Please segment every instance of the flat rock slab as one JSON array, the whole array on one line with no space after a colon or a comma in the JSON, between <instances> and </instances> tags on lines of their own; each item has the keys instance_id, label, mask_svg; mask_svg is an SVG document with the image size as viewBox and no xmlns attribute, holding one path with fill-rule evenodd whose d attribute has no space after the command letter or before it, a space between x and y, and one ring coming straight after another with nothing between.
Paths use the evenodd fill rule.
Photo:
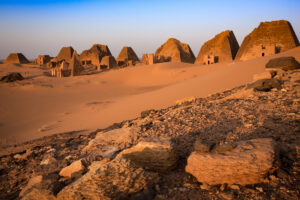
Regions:
<instances>
[{"instance_id":1,"label":"flat rock slab","mask_svg":"<svg viewBox=\"0 0 300 200\"><path fill-rule=\"evenodd\" d=\"M275 148L275 142L269 138L263 138L261 139L256 139L238 142L234 148L228 148L228 150L220 151L215 151L214 149L210 152L198 152L196 151L192 152L187 161L186 172L191 174L200 182L210 185L223 184L227 183L228 185L237 184L242 185L262 183L269 172L273 172L276 167L274 165L277 155Z\"/></svg>"},{"instance_id":2,"label":"flat rock slab","mask_svg":"<svg viewBox=\"0 0 300 200\"><path fill-rule=\"evenodd\" d=\"M173 169L176 165L177 161L177 158L174 151L174 146L170 139L169 138L165 138L163 139L149 139L145 141L140 142L135 146L129 149L123 151L119 156L121 156L127 159L129 159L136 164L144 168L156 171L165 171Z\"/></svg>"},{"instance_id":3,"label":"flat rock slab","mask_svg":"<svg viewBox=\"0 0 300 200\"><path fill-rule=\"evenodd\" d=\"M266 68L278 68L286 71L287 70L291 70L300 69L300 64L294 57L290 56L291 57L283 57L271 59L266 65Z\"/></svg>"},{"instance_id":4,"label":"flat rock slab","mask_svg":"<svg viewBox=\"0 0 300 200\"><path fill-rule=\"evenodd\" d=\"M95 138L89 142L89 144L82 150L89 153L93 151L99 151L103 146L112 145L114 145L116 149L117 147L117 146L121 145L125 146L124 145L132 143L135 133L131 128L122 128L118 129L115 129L107 132L101 133L103 132L99 132Z\"/></svg>"},{"instance_id":5,"label":"flat rock slab","mask_svg":"<svg viewBox=\"0 0 300 200\"><path fill-rule=\"evenodd\" d=\"M73 183L65 187L62 191L57 194L57 199L69 200L70 199L99 199L103 200L118 199L128 199L132 195L144 190L156 184L159 180L158 174L153 172L148 172L138 167L132 163L128 160L121 158L117 158L112 161L105 164L100 164L98 169L94 169L90 171L80 178Z\"/></svg>"}]
</instances>

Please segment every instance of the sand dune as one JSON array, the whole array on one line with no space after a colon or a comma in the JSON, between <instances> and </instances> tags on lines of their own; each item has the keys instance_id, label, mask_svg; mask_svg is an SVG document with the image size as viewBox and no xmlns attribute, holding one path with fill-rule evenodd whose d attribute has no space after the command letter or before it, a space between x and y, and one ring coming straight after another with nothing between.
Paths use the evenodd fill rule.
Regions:
<instances>
[{"instance_id":1,"label":"sand dune","mask_svg":"<svg viewBox=\"0 0 300 200\"><path fill-rule=\"evenodd\" d=\"M54 78L43 75L45 70L30 64L16 65L0 64L0 76L16 70L29 79L16 83L0 84L0 130L1 146L12 144L57 133L78 130L92 130L105 127L123 120L137 117L142 110L163 108L174 104L176 100L192 96L201 97L251 82L253 75L265 71L265 64L270 58L284 56L293 56L300 61L300 47L275 55L242 62L228 62L205 66L182 63L168 63L131 67L92 75L61 78Z\"/></svg>"}]
</instances>

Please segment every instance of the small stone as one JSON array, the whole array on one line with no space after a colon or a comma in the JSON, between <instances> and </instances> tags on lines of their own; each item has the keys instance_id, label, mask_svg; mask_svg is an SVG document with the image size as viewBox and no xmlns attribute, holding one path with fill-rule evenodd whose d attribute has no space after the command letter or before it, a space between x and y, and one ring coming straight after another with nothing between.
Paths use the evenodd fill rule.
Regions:
<instances>
[{"instance_id":1,"label":"small stone","mask_svg":"<svg viewBox=\"0 0 300 200\"><path fill-rule=\"evenodd\" d=\"M256 187L256 190L260 191L258 192L263 192L263 188L259 187Z\"/></svg>"},{"instance_id":2,"label":"small stone","mask_svg":"<svg viewBox=\"0 0 300 200\"><path fill-rule=\"evenodd\" d=\"M231 185L230 188L234 190L240 190L240 187L237 185Z\"/></svg>"},{"instance_id":3,"label":"small stone","mask_svg":"<svg viewBox=\"0 0 300 200\"><path fill-rule=\"evenodd\" d=\"M22 190L19 195L19 197L21 197L25 195L25 193L26 193L35 186L40 184L42 181L42 177L40 174L39 176L35 176L30 179L27 184Z\"/></svg>"},{"instance_id":4,"label":"small stone","mask_svg":"<svg viewBox=\"0 0 300 200\"><path fill-rule=\"evenodd\" d=\"M220 197L226 200L232 200L233 199L233 195L230 193L223 193L223 192L219 194Z\"/></svg>"},{"instance_id":5,"label":"small stone","mask_svg":"<svg viewBox=\"0 0 300 200\"><path fill-rule=\"evenodd\" d=\"M207 184L203 184L199 186L201 187L200 188L203 190L210 190L212 188Z\"/></svg>"},{"instance_id":6,"label":"small stone","mask_svg":"<svg viewBox=\"0 0 300 200\"><path fill-rule=\"evenodd\" d=\"M62 169L59 174L60 176L65 177L70 179L81 173L83 170L84 172L85 167L82 162L82 160L78 160L74 162L70 165Z\"/></svg>"}]
</instances>

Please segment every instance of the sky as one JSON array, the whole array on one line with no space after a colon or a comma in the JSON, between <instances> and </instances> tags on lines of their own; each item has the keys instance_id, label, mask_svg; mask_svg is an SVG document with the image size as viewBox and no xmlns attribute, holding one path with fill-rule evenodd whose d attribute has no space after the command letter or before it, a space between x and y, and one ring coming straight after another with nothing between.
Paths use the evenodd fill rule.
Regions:
<instances>
[{"instance_id":1,"label":"sky","mask_svg":"<svg viewBox=\"0 0 300 200\"><path fill-rule=\"evenodd\" d=\"M10 52L22 52L27 58L32 59L41 54L48 54L55 57L63 46L71 46L79 53L96 43L108 45L112 53L116 58L123 46L131 46L140 57L145 53L152 53L170 37L177 38L182 42L190 45L196 57L204 42L212 38L217 34L226 30L233 30L240 45L245 37L249 33L263 21L270 21L284 19L290 21L298 38L300 38L300 0L226 0L110 0L60 0L30 0L26 1L6 0L0 0L0 60L6 58Z\"/></svg>"}]
</instances>

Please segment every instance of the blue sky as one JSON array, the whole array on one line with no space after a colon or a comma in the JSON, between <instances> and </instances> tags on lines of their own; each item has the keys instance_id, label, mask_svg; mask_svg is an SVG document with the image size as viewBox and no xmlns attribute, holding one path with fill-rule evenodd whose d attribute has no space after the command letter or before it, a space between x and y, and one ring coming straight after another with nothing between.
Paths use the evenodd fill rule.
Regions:
<instances>
[{"instance_id":1,"label":"blue sky","mask_svg":"<svg viewBox=\"0 0 300 200\"><path fill-rule=\"evenodd\" d=\"M93 43L107 44L115 57L123 46L131 46L140 57L144 53L149 53L153 52L170 37L174 37L185 43L189 43L196 56L203 43L222 31L227 30L233 30L240 44L245 36L251 32L262 21L269 21L283 19L290 21L298 37L300 36L300 0L269 0L259 1L229 0L225 1L217 0L137 0L85 0L78 0L74 1L68 0L61 1L37 0L26 1L6 0L0 0L0 59L4 59L10 52L21 52L30 59L34 58L39 54L49 54L55 57L62 46L73 46L79 53L83 50L91 47Z\"/></svg>"}]
</instances>

